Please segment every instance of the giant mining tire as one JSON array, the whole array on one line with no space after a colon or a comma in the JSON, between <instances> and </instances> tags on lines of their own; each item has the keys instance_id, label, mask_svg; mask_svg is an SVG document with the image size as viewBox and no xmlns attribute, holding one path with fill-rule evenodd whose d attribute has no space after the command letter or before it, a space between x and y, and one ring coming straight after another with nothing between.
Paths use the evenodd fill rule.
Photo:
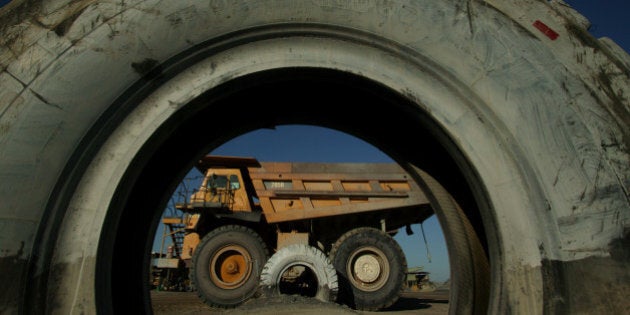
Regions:
<instances>
[{"instance_id":1,"label":"giant mining tire","mask_svg":"<svg viewBox=\"0 0 630 315\"><path fill-rule=\"evenodd\" d=\"M627 227L630 220L629 56L609 40L595 40L586 30L588 23L562 1L433 1L284 1L240 0L182 1L14 0L0 8L0 226L0 267L0 282L13 284L0 290L0 313L143 313L151 311L147 269L152 235L170 193L199 157L243 132L284 123L325 125L362 137L399 161L426 170L456 198L488 254L490 284L480 301L492 313L623 313L628 288L628 267ZM451 312L472 301L459 295L451 301Z\"/></svg>"},{"instance_id":2,"label":"giant mining tire","mask_svg":"<svg viewBox=\"0 0 630 315\"><path fill-rule=\"evenodd\" d=\"M205 303L211 306L225 308L232 308L241 304L254 295L258 288L262 269L268 258L268 252L265 243L256 232L244 226L228 225L217 228L206 235L195 249L191 269L192 281L196 288L199 296Z\"/></svg>"},{"instance_id":3,"label":"giant mining tire","mask_svg":"<svg viewBox=\"0 0 630 315\"><path fill-rule=\"evenodd\" d=\"M460 314L482 314L487 313L488 309L487 301L489 292L486 288L490 287L490 266L482 242L464 211L445 188L430 175L414 166L408 168L410 174L426 193L445 234L450 264L450 295L449 302L454 305L449 309L451 313Z\"/></svg>"},{"instance_id":4,"label":"giant mining tire","mask_svg":"<svg viewBox=\"0 0 630 315\"><path fill-rule=\"evenodd\" d=\"M361 227L346 232L334 243L330 252L330 258L340 278L340 289L339 297L340 301L360 310L367 310L374 311L391 306L397 301L404 288L406 278L407 264L404 253L396 241L388 234L378 229L367 227Z\"/></svg>"},{"instance_id":5,"label":"giant mining tire","mask_svg":"<svg viewBox=\"0 0 630 315\"><path fill-rule=\"evenodd\" d=\"M312 297L324 302L335 302L338 292L338 276L333 265L325 254L317 248L304 244L293 244L282 248L272 255L263 268L262 274L260 278L260 291L263 296L268 298L278 296L284 294L298 294ZM304 279L296 285L287 284L283 277L288 273L290 268L301 268L301 277Z\"/></svg>"}]
</instances>

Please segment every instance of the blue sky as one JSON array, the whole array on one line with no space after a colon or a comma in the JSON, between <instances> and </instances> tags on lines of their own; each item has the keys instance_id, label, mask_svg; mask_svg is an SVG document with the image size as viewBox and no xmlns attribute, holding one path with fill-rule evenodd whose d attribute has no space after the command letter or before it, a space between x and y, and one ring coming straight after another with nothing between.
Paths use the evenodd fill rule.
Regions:
<instances>
[{"instance_id":1,"label":"blue sky","mask_svg":"<svg viewBox=\"0 0 630 315\"><path fill-rule=\"evenodd\" d=\"M630 0L571 0L566 2L591 21L591 26L590 31L596 38L605 37L612 38L618 45L625 49L626 53L630 51Z\"/></svg>"},{"instance_id":2,"label":"blue sky","mask_svg":"<svg viewBox=\"0 0 630 315\"><path fill-rule=\"evenodd\" d=\"M339 162L387 162L392 160L374 147L354 137L329 129L305 126L279 126L274 130L268 129L258 130L234 139L211 153L221 155L251 156L263 161ZM422 266L431 273L431 278L435 281L446 281L449 277L448 255L442 232L436 219L434 215L423 224L429 247L430 259L418 225L413 225L414 235L407 237L403 231L396 238L405 252L409 266ZM630 0L599 1L589 0L566 1L588 18L592 24L590 31L596 37L610 37L627 51L630 51Z\"/></svg>"}]
</instances>

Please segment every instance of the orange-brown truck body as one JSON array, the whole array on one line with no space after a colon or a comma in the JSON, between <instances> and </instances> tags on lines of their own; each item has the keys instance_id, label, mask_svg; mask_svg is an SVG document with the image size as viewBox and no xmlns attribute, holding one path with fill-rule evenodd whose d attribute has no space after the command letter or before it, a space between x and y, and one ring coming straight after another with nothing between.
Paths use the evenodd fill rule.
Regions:
<instances>
[{"instance_id":1,"label":"orange-brown truck body","mask_svg":"<svg viewBox=\"0 0 630 315\"><path fill-rule=\"evenodd\" d=\"M433 213L423 192L401 167L394 163L314 163L260 162L251 158L208 156L198 162L197 168L206 175L200 188L185 202L176 206L185 212L184 221L187 230L181 254L182 260L190 259L195 248L204 234L222 224L233 224L239 222L253 227L267 237L266 241L271 248L277 248L296 242L319 242L321 247L326 247L326 242L334 239L347 230L361 226L373 226L391 232L410 224L422 222Z\"/></svg>"}]
</instances>

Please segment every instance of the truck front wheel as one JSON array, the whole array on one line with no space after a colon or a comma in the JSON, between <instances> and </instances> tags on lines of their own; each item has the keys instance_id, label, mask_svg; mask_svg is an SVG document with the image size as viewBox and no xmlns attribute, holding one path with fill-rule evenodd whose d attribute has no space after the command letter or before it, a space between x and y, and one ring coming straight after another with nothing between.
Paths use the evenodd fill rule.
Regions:
<instances>
[{"instance_id":1,"label":"truck front wheel","mask_svg":"<svg viewBox=\"0 0 630 315\"><path fill-rule=\"evenodd\" d=\"M398 300L404 284L406 268L406 260L402 250L395 240L386 233L374 228L362 227L350 231L341 236L332 247L330 254L331 260L339 276L339 301L360 310L377 310L390 306Z\"/></svg>"},{"instance_id":2,"label":"truck front wheel","mask_svg":"<svg viewBox=\"0 0 630 315\"><path fill-rule=\"evenodd\" d=\"M196 249L194 254L191 273L193 282L201 299L209 306L227 308L236 307L254 295L258 286L261 271L268 258L268 250L260 236L254 231L246 227L235 225L227 225L214 230L207 234Z\"/></svg>"}]
</instances>

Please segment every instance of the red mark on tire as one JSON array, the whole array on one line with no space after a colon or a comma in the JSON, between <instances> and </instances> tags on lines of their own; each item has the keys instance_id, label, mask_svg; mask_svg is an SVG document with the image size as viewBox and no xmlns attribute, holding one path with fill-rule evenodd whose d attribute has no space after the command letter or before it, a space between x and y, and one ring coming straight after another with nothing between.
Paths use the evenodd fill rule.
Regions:
<instances>
[{"instance_id":1,"label":"red mark on tire","mask_svg":"<svg viewBox=\"0 0 630 315\"><path fill-rule=\"evenodd\" d=\"M539 30L545 35L552 40L556 40L559 36L560 35L548 26L539 20L536 20L533 24L533 26L537 28Z\"/></svg>"}]
</instances>

